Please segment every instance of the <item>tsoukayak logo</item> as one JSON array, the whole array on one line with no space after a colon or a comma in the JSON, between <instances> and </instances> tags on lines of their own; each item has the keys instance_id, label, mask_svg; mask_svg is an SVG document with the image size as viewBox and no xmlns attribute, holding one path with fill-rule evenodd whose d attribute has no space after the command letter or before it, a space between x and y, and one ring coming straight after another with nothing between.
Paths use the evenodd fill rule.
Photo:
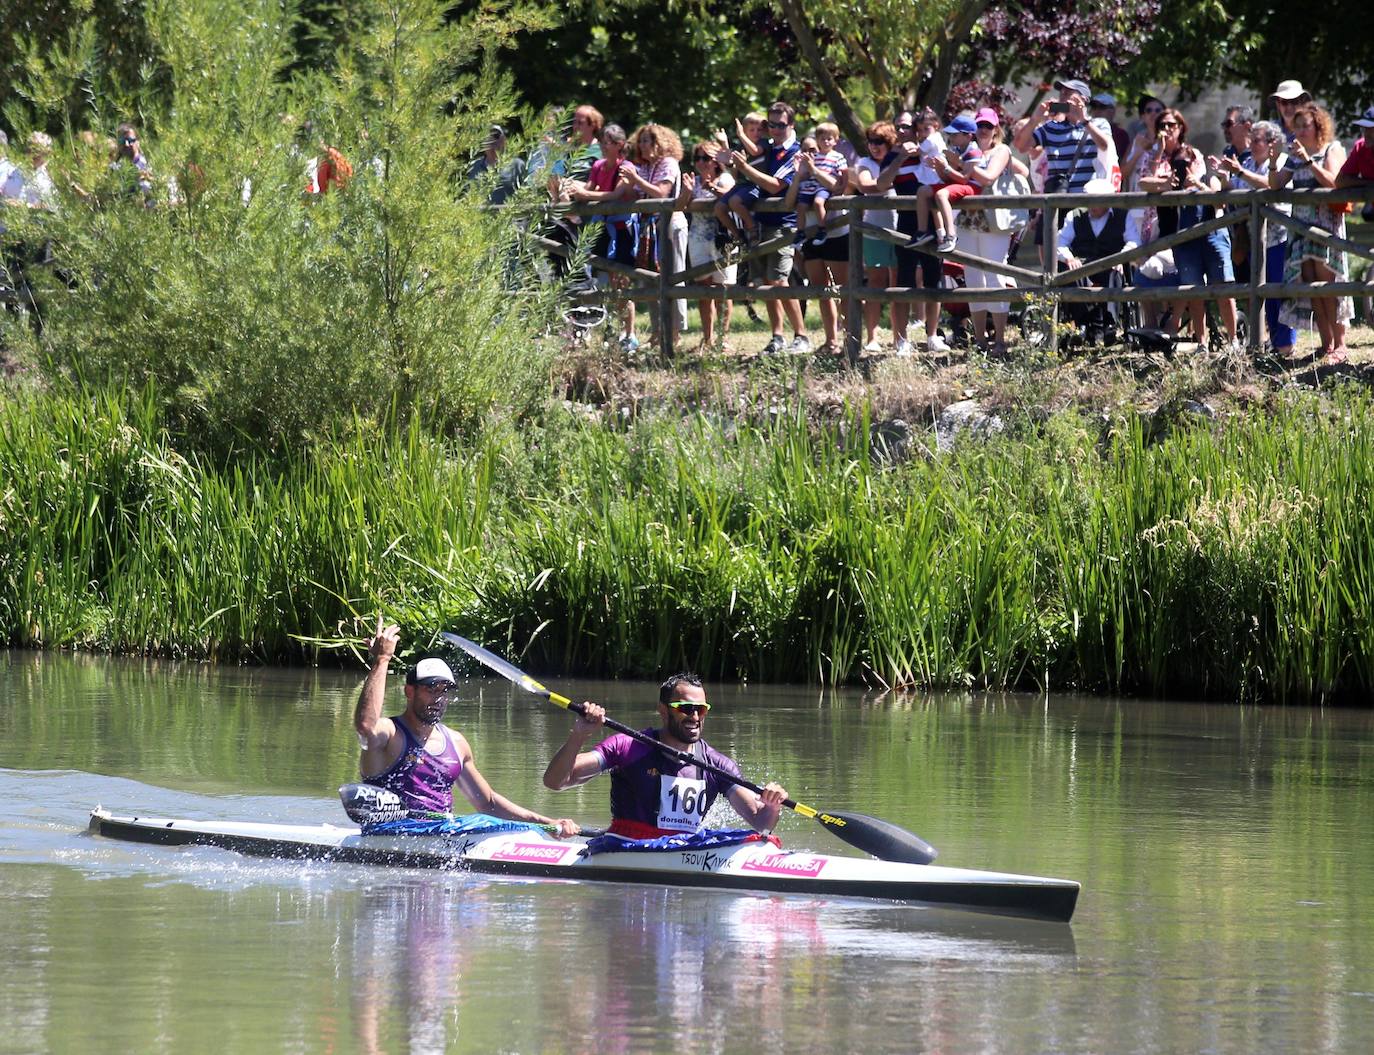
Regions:
<instances>
[{"instance_id":1,"label":"tsoukayak logo","mask_svg":"<svg viewBox=\"0 0 1374 1055\"><path fill-rule=\"evenodd\" d=\"M536 862L554 864L561 863L571 848L555 845L518 843L512 846L504 848L492 855L492 859L525 862Z\"/></svg>"},{"instance_id":2,"label":"tsoukayak logo","mask_svg":"<svg viewBox=\"0 0 1374 1055\"><path fill-rule=\"evenodd\" d=\"M824 859L810 856L785 853L779 853L743 862L741 870L784 875L814 877L820 874L826 863Z\"/></svg>"}]
</instances>

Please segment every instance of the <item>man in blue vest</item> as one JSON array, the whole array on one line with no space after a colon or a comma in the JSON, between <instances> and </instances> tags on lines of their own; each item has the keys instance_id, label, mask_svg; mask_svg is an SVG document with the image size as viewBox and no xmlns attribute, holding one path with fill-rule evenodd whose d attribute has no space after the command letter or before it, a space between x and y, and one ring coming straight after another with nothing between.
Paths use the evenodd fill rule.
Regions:
<instances>
[{"instance_id":1,"label":"man in blue vest","mask_svg":"<svg viewBox=\"0 0 1374 1055\"><path fill-rule=\"evenodd\" d=\"M1057 238L1057 255L1061 270L1071 270L1092 262L1139 246L1142 237L1135 212L1124 208L1110 208L1104 205L1093 205L1086 208L1076 210L1069 215ZM1090 344L1099 333L1103 335L1115 326L1105 304L1081 305L1067 305L1067 316L1086 330ZM1118 193L1109 179L1092 179L1083 187L1084 195L1102 195ZM1088 275L1086 284L1098 287L1108 286L1115 268Z\"/></svg>"}]
</instances>

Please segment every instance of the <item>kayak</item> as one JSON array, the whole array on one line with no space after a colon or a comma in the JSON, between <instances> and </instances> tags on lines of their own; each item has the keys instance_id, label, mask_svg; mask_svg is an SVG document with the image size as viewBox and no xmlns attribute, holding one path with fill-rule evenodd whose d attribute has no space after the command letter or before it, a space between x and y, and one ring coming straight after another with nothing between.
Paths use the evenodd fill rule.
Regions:
<instances>
[{"instance_id":1,"label":"kayak","mask_svg":"<svg viewBox=\"0 0 1374 1055\"><path fill-rule=\"evenodd\" d=\"M320 860L388 866L452 869L500 875L725 889L746 892L872 898L1063 922L1071 920L1081 886L1073 880L783 850L767 840L713 848L588 854L586 837L558 839L539 829L456 835L364 835L360 826L306 825L255 822L203 821L113 815L99 805L91 814L89 830L97 836L162 845L208 845L259 857Z\"/></svg>"}]
</instances>

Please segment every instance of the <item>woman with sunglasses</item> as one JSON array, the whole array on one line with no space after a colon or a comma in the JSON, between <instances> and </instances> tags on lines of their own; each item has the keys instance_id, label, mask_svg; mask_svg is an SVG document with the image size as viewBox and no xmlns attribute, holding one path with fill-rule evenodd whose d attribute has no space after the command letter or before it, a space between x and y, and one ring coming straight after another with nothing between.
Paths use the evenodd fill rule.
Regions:
<instances>
[{"instance_id":1,"label":"woman with sunglasses","mask_svg":"<svg viewBox=\"0 0 1374 1055\"><path fill-rule=\"evenodd\" d=\"M116 150L109 167L114 172L129 175L128 193L133 194L141 193L145 199L145 204L152 205L152 176L150 164L142 153L138 133L134 126L126 123L119 126L116 132Z\"/></svg>"},{"instance_id":2,"label":"woman with sunglasses","mask_svg":"<svg viewBox=\"0 0 1374 1055\"><path fill-rule=\"evenodd\" d=\"M1141 175L1140 189L1150 192L1182 191L1203 192L1221 190L1221 181L1210 171L1203 155L1187 143L1188 123L1177 109L1166 109L1156 121L1160 147L1158 159L1151 162L1153 170ZM1173 247L1173 257L1181 287L1234 282L1229 230L1223 228ZM1215 207L1186 202L1176 208L1176 230L1182 231L1214 217ZM1194 335L1199 344L1207 343L1207 323L1204 300L1181 301L1175 308L1175 317L1181 319L1180 311L1186 310L1190 316ZM1217 304L1227 339L1234 345L1236 334L1235 302L1229 298L1219 298ZM1167 233L1167 214L1161 218L1160 230L1141 234L1144 239Z\"/></svg>"},{"instance_id":3,"label":"woman with sunglasses","mask_svg":"<svg viewBox=\"0 0 1374 1055\"><path fill-rule=\"evenodd\" d=\"M1321 107L1308 103L1295 107L1290 125L1294 138L1286 165L1270 172L1269 183L1274 190L1290 185L1295 189L1332 189L1346 157L1345 149L1335 137L1331 115ZM1284 283L1347 282L1349 273L1344 252L1294 232L1290 238L1284 277ZM1321 342L1318 355L1328 366L1346 361L1346 331L1354 313L1350 297L1317 297L1310 300ZM1326 231L1340 239L1345 239L1345 207L1303 202L1294 204L1292 217ZM1295 298L1286 302L1280 313L1280 320L1296 327L1301 300Z\"/></svg>"},{"instance_id":4,"label":"woman with sunglasses","mask_svg":"<svg viewBox=\"0 0 1374 1055\"><path fill-rule=\"evenodd\" d=\"M556 791L581 785L604 771L611 772L611 833L636 840L701 830L715 798L723 793L736 813L756 831L770 832L777 822L787 791L775 782L766 785L761 796L698 766L685 764L623 733L612 734L588 751L580 750L589 736L604 725L605 710L596 704L584 703L567 739L548 764L543 778L545 786ZM711 747L701 736L709 705L699 676L681 672L667 679L659 689L659 726L642 732L670 747L739 776L736 761Z\"/></svg>"},{"instance_id":5,"label":"woman with sunglasses","mask_svg":"<svg viewBox=\"0 0 1374 1055\"><path fill-rule=\"evenodd\" d=\"M676 199L680 191L682 144L677 134L666 126L650 122L639 127L631 137L632 165L622 166L622 172L637 198ZM687 245L687 218L682 212L673 212L669 228L670 244L662 247L657 244L657 224L642 216L636 258L637 266L653 270L680 271L686 257ZM687 301L677 300L674 312L678 329L684 332L687 326Z\"/></svg>"},{"instance_id":6,"label":"woman with sunglasses","mask_svg":"<svg viewBox=\"0 0 1374 1055\"><path fill-rule=\"evenodd\" d=\"M716 203L728 194L735 185L733 177L721 167L716 158L721 146L715 141L701 141L694 146L692 156L692 171L683 173L681 190L678 197L678 206L684 209L689 201ZM696 280L706 285L726 286L736 284L737 264L724 264L717 246L718 224L712 212L693 211L688 214L687 258L689 269L711 263L716 269ZM715 326L718 311L716 299L705 298L697 301L703 333L697 350L704 351L714 348L717 340ZM727 352L732 350L726 342L732 315L732 301L725 299L720 309L721 326L720 351Z\"/></svg>"},{"instance_id":7,"label":"woman with sunglasses","mask_svg":"<svg viewBox=\"0 0 1374 1055\"><path fill-rule=\"evenodd\" d=\"M988 194L1009 165L1020 164L1012 156L1010 148L1004 144L999 114L992 107L984 107L975 114L976 140L982 157L977 161L969 163L964 178L982 194ZM989 261L1004 262L1008 255L1012 234L1010 230L1001 231L992 229L992 209L962 209L956 221L967 238L963 243L967 253ZM976 302L971 305L974 339L980 349L997 357L1006 357L1005 331L1009 309L1008 302ZM1002 289L1007 284L1001 275L966 264L964 273L967 288ZM987 343L987 324L990 313L993 325L993 342L990 348Z\"/></svg>"},{"instance_id":8,"label":"woman with sunglasses","mask_svg":"<svg viewBox=\"0 0 1374 1055\"><path fill-rule=\"evenodd\" d=\"M884 169L899 159L894 150L898 134L892 122L880 121L869 125L865 132L869 156L857 160L854 170L857 194L872 196L895 197L896 191L891 187L881 191L876 184ZM893 243L863 235L863 265L865 269L865 285L884 290L896 284L896 251ZM882 349L876 334L883 310L880 302L866 299L864 306L866 341L863 351L876 354ZM897 225L895 209L866 210L862 217L866 223L889 230L895 229ZM893 333L897 329L893 321Z\"/></svg>"},{"instance_id":9,"label":"woman with sunglasses","mask_svg":"<svg viewBox=\"0 0 1374 1055\"><path fill-rule=\"evenodd\" d=\"M1138 107L1138 113L1143 126L1133 138L1129 149L1121 161L1122 185L1132 191L1139 189L1136 181L1138 177L1137 169L1148 154L1156 150L1158 135L1156 127L1156 121L1166 108L1163 101L1153 96L1141 96Z\"/></svg>"}]
</instances>

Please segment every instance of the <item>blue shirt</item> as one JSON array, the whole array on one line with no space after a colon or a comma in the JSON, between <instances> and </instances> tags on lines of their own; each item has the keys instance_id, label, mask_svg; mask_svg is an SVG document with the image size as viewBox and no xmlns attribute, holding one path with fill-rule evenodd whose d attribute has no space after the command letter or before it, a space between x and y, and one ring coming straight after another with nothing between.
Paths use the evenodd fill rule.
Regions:
<instances>
[{"instance_id":1,"label":"blue shirt","mask_svg":"<svg viewBox=\"0 0 1374 1055\"><path fill-rule=\"evenodd\" d=\"M795 176L795 159L801 146L794 137L780 145L769 141L761 156L753 162L752 167L780 181L782 185L776 193L761 192L760 199L784 198ZM777 227L796 227L796 213L758 212L755 217L760 226Z\"/></svg>"},{"instance_id":2,"label":"blue shirt","mask_svg":"<svg viewBox=\"0 0 1374 1055\"><path fill-rule=\"evenodd\" d=\"M1094 175L1094 164L1097 154L1097 145L1090 135L1086 124L1072 124L1067 121L1049 121L1036 128L1033 141L1044 148L1048 161L1047 182L1055 182L1055 176L1066 191L1081 192Z\"/></svg>"}]
</instances>

